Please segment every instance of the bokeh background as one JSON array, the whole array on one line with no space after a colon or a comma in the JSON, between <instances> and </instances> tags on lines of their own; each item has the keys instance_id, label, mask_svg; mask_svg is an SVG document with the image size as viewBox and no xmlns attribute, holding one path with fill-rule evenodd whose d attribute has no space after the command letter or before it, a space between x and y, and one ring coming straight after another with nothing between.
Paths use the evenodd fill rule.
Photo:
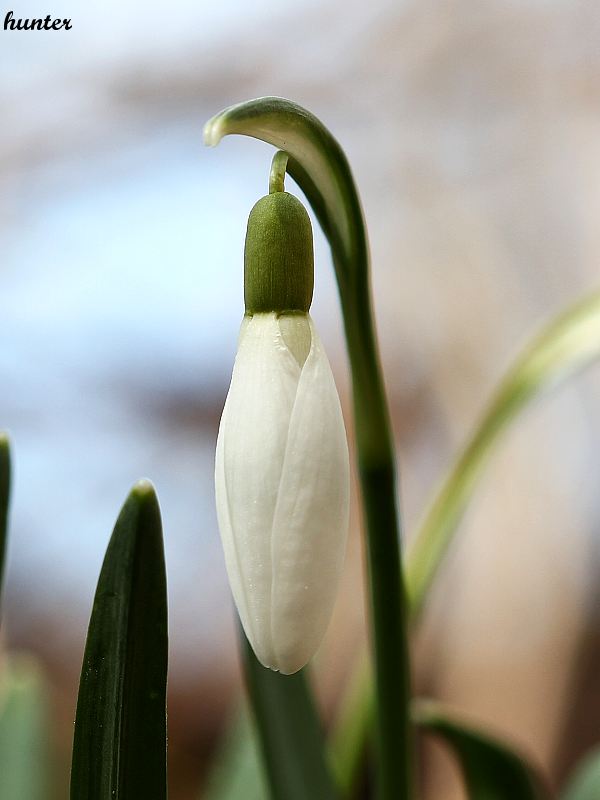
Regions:
<instances>
[{"instance_id":1,"label":"bokeh background","mask_svg":"<svg viewBox=\"0 0 600 800\"><path fill-rule=\"evenodd\" d=\"M4 647L36 653L46 671L55 723L54 758L58 797L65 797L77 682L95 584L112 525L132 482L145 475L157 486L164 517L170 600L170 775L172 800L196 799L241 690L233 614L216 527L212 477L216 430L231 371L242 310L242 248L248 211L266 190L271 148L248 138L227 139L213 152L202 147L202 123L226 105L266 93L287 96L314 111L339 138L353 166L370 231L375 305L399 459L406 535L409 539L428 495L472 427L496 381L527 337L567 304L598 285L600 196L600 16L595 4L579 0L345 2L312 0L145 3L55 3L43 13L72 18L71 32L0 32L0 425L11 433L16 463L3 627ZM417 686L520 744L558 781L575 758L594 742L600 723L599 499L600 375L596 367L526 415L495 458L435 589L415 645ZM329 718L365 637L362 550L355 513L340 599L315 669L324 715ZM317 272L313 313L331 358L351 431L347 367L329 255L322 234L316 230ZM429 753L425 782L428 798L460 798L457 774L435 746ZM24 1L13 9L15 18L40 16L38 4Z\"/></svg>"}]
</instances>

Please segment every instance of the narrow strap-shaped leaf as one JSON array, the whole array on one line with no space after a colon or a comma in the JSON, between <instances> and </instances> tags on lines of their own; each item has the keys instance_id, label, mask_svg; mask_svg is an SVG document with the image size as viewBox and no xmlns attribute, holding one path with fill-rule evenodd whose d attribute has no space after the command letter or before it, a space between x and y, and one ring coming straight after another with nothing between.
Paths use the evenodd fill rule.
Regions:
<instances>
[{"instance_id":1,"label":"narrow strap-shaped leaf","mask_svg":"<svg viewBox=\"0 0 600 800\"><path fill-rule=\"evenodd\" d=\"M10 482L11 474L10 449L8 437L4 433L0 433L0 603L3 582L4 568L7 538L8 514L10 495Z\"/></svg>"},{"instance_id":2,"label":"narrow strap-shaped leaf","mask_svg":"<svg viewBox=\"0 0 600 800\"><path fill-rule=\"evenodd\" d=\"M535 770L525 759L509 746L482 732L474 729L453 718L436 703L416 703L412 712L416 723L425 731L438 735L453 752L460 765L469 800L540 800L550 797L542 780Z\"/></svg>"},{"instance_id":3,"label":"narrow strap-shaped leaf","mask_svg":"<svg viewBox=\"0 0 600 800\"><path fill-rule=\"evenodd\" d=\"M28 656L4 656L0 673L0 795L1 800L47 800L52 796L48 768L48 754L49 726L45 685L39 666Z\"/></svg>"},{"instance_id":4,"label":"narrow strap-shaped leaf","mask_svg":"<svg viewBox=\"0 0 600 800\"><path fill-rule=\"evenodd\" d=\"M245 673L257 727L260 733L260 741L271 793L271 800L329 800L337 796L325 758L324 737L306 680L306 668L290 676L284 676L263 667L256 658L242 632L245 667Z\"/></svg>"},{"instance_id":5,"label":"narrow strap-shaped leaf","mask_svg":"<svg viewBox=\"0 0 600 800\"><path fill-rule=\"evenodd\" d=\"M153 487L146 481L140 481L132 490L118 518L106 554L99 579L89 626L78 696L71 779L71 800L163 800L167 797L166 775L167 597L160 510Z\"/></svg>"},{"instance_id":6,"label":"narrow strap-shaped leaf","mask_svg":"<svg viewBox=\"0 0 600 800\"><path fill-rule=\"evenodd\" d=\"M593 751L586 756L577 766L564 791L561 795L561 800L598 800L600 797L600 747L596 747Z\"/></svg>"},{"instance_id":7,"label":"narrow strap-shaped leaf","mask_svg":"<svg viewBox=\"0 0 600 800\"><path fill-rule=\"evenodd\" d=\"M600 357L600 291L590 295L550 323L526 348L503 379L482 419L440 487L428 509L407 556L406 577L412 615L420 610L431 582L459 524L492 452L510 425L524 408L550 386L557 384Z\"/></svg>"},{"instance_id":8,"label":"narrow strap-shaped leaf","mask_svg":"<svg viewBox=\"0 0 600 800\"><path fill-rule=\"evenodd\" d=\"M372 311L367 235L359 197L347 159L338 142L319 120L305 109L283 98L264 97L227 108L205 125L205 143L215 145L227 134L242 134L263 140L286 152L289 157L287 169L307 197L330 243L341 302L348 353L351 369L357 456L367 540L371 620L374 645L377 705L376 725L377 793L380 800L403 800L411 796L412 762L411 731L408 716L410 680L404 604L405 599L400 556L400 528L396 494L396 465Z\"/></svg>"}]
</instances>

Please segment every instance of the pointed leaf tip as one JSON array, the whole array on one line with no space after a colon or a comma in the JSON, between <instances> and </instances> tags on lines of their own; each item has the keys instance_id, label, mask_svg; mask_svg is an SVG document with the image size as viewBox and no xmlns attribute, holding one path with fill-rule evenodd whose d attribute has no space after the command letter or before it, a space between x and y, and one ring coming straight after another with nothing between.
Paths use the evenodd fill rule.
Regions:
<instances>
[{"instance_id":1,"label":"pointed leaf tip","mask_svg":"<svg viewBox=\"0 0 600 800\"><path fill-rule=\"evenodd\" d=\"M151 481L147 479L140 479L133 487L131 494L142 500L152 498L157 500L156 491Z\"/></svg>"},{"instance_id":2,"label":"pointed leaf tip","mask_svg":"<svg viewBox=\"0 0 600 800\"><path fill-rule=\"evenodd\" d=\"M160 510L154 489L149 481L141 481L134 486L121 510L108 546L98 582L87 638L78 696L71 780L71 799L76 800L103 800L108 797L143 797L147 800L166 800L166 728L167 616L166 582Z\"/></svg>"}]
</instances>

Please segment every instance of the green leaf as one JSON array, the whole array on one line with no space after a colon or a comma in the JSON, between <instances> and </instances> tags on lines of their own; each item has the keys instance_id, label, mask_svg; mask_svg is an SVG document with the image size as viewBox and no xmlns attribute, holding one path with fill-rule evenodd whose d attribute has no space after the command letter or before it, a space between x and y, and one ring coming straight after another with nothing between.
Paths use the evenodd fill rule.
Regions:
<instances>
[{"instance_id":1,"label":"green leaf","mask_svg":"<svg viewBox=\"0 0 600 800\"><path fill-rule=\"evenodd\" d=\"M454 535L491 454L511 424L525 407L551 386L558 384L600 357L600 292L596 292L574 306L545 328L524 351L502 381L485 414L439 489L427 511L407 558L407 586L412 614L418 613L444 554Z\"/></svg>"},{"instance_id":2,"label":"green leaf","mask_svg":"<svg viewBox=\"0 0 600 800\"><path fill-rule=\"evenodd\" d=\"M265 800L268 796L268 784L254 722L251 718L249 709L244 705L237 712L213 762L207 785L198 797L202 800Z\"/></svg>"},{"instance_id":3,"label":"green leaf","mask_svg":"<svg viewBox=\"0 0 600 800\"><path fill-rule=\"evenodd\" d=\"M76 718L71 780L71 800L130 800L137 797L147 800L163 800L167 797L166 774L167 597L160 510L153 487L146 481L140 481L132 490L118 518L107 550L98 583L88 633L81 676Z\"/></svg>"},{"instance_id":4,"label":"green leaf","mask_svg":"<svg viewBox=\"0 0 600 800\"><path fill-rule=\"evenodd\" d=\"M2 590L7 537L8 514L10 495L10 482L11 472L10 449L8 437L5 433L0 433L0 596Z\"/></svg>"},{"instance_id":5,"label":"green leaf","mask_svg":"<svg viewBox=\"0 0 600 800\"><path fill-rule=\"evenodd\" d=\"M598 800L600 797L600 747L596 747L579 763L569 781L565 790L561 795L562 800Z\"/></svg>"},{"instance_id":6,"label":"green leaf","mask_svg":"<svg viewBox=\"0 0 600 800\"><path fill-rule=\"evenodd\" d=\"M0 694L0 797L7 800L48 800L52 795L48 779L48 721L46 689L39 667L30 657L9 655L4 658L1 667Z\"/></svg>"},{"instance_id":7,"label":"green leaf","mask_svg":"<svg viewBox=\"0 0 600 800\"><path fill-rule=\"evenodd\" d=\"M413 717L416 723L427 732L437 734L453 752L460 765L469 800L540 800L549 796L540 777L535 770L525 759L504 743L499 741L480 731L475 730L452 718L436 703L425 702L414 704Z\"/></svg>"},{"instance_id":8,"label":"green leaf","mask_svg":"<svg viewBox=\"0 0 600 800\"><path fill-rule=\"evenodd\" d=\"M325 758L324 737L305 677L306 668L290 676L284 676L262 667L242 633L244 644L245 673L255 719L260 735L262 754L271 792L271 800L330 800L337 796Z\"/></svg>"}]
</instances>

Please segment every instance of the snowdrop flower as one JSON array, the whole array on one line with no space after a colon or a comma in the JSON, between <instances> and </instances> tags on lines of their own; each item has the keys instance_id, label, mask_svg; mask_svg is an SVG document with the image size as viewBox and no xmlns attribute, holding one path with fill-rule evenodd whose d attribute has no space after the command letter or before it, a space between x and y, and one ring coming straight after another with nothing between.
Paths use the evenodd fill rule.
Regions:
<instances>
[{"instance_id":1,"label":"snowdrop flower","mask_svg":"<svg viewBox=\"0 0 600 800\"><path fill-rule=\"evenodd\" d=\"M306 211L297 199L284 191L268 194L256 204L249 218L245 252L245 309L231 383L222 416L217 443L215 474L217 514L231 589L246 636L261 664L286 674L294 673L309 661L321 642L331 615L346 546L349 499L349 469L347 443L339 399L327 357L308 311L312 297L313 281L312 229Z\"/></svg>"}]
</instances>

